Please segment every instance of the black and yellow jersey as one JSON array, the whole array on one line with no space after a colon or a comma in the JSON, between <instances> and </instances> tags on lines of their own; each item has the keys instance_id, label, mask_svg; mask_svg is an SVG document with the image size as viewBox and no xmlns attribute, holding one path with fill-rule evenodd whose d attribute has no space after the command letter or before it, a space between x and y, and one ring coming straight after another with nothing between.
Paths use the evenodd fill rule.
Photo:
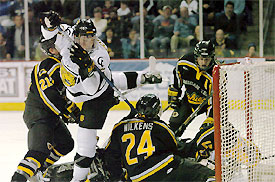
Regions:
<instances>
[{"instance_id":1,"label":"black and yellow jersey","mask_svg":"<svg viewBox=\"0 0 275 182\"><path fill-rule=\"evenodd\" d=\"M61 64L59 60L53 57L49 57L34 66L31 75L31 83L26 101L25 100L26 105L36 109L40 113L34 113L32 119L33 120L37 120L57 116L63 114L68 114L66 107L67 101L65 98L64 86L60 77L60 66Z\"/></svg>"},{"instance_id":2,"label":"black and yellow jersey","mask_svg":"<svg viewBox=\"0 0 275 182\"><path fill-rule=\"evenodd\" d=\"M198 105L202 103L208 95L210 95L212 88L212 68L211 68L206 71L201 71L195 62L195 58L193 53L191 53L181 57L178 61L176 66L174 70L173 69L174 79L174 87L178 89L180 91L183 86L185 86L185 95L187 98L189 103L193 105ZM209 104L210 106L210 102L209 100Z\"/></svg>"},{"instance_id":3,"label":"black and yellow jersey","mask_svg":"<svg viewBox=\"0 0 275 182\"><path fill-rule=\"evenodd\" d=\"M122 171L122 167L126 169L127 171L128 180L135 181L142 181L151 176L157 174L157 172L166 167L174 164L174 153L177 149L177 142L174 135L173 131L168 127L166 123L160 120L145 121L142 119L136 118L131 119L123 120L115 125L112 131L111 136L105 150L105 159L108 169L112 175L119 175Z\"/></svg>"}]
</instances>

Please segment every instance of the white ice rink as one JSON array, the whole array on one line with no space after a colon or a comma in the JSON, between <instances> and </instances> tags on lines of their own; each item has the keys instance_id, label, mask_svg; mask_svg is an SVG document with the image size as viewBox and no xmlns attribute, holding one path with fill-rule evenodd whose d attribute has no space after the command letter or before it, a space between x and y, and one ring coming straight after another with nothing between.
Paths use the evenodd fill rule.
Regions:
<instances>
[{"instance_id":1,"label":"white ice rink","mask_svg":"<svg viewBox=\"0 0 275 182\"><path fill-rule=\"evenodd\" d=\"M28 130L23 121L23 111L0 111L0 142L1 146L0 153L0 182L9 182L20 161L22 160L27 151L27 134ZM103 129L98 131L98 136L100 137L98 145L101 146L104 142L109 136L111 132L113 125L117 122L123 117L127 115L129 111L110 111L108 115ZM187 129L182 138L193 138L198 131L199 131L199 127L205 118L205 115L199 115L190 125ZM74 150L66 156L60 159L57 163L70 162L72 161L75 154L76 145ZM74 139L76 138L77 128L77 124L72 124L68 125ZM171 110L167 110L160 118L167 122L171 114Z\"/></svg>"}]
</instances>

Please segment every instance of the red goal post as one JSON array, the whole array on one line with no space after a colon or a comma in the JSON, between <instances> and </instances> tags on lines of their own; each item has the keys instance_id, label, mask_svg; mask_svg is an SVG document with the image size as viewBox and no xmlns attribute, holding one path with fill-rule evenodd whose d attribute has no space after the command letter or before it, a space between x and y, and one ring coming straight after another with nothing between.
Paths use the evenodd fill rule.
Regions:
<instances>
[{"instance_id":1,"label":"red goal post","mask_svg":"<svg viewBox=\"0 0 275 182\"><path fill-rule=\"evenodd\" d=\"M251 63L250 59L245 59L241 64L221 65L217 65L213 70L213 100L215 131L215 169L217 181L251 181L255 182L270 181L275 181L275 91L275 62L271 62Z\"/></svg>"}]
</instances>

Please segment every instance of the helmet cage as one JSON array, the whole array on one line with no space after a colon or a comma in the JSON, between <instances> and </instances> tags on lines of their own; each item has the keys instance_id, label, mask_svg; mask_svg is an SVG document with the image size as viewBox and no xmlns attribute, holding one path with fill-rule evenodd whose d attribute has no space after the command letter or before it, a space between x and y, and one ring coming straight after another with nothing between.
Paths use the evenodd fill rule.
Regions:
<instances>
[{"instance_id":1,"label":"helmet cage","mask_svg":"<svg viewBox=\"0 0 275 182\"><path fill-rule=\"evenodd\" d=\"M213 43L209 40L207 41L200 41L200 42L196 44L194 51L195 62L200 69L204 71L206 71L214 65L215 61L215 47ZM198 58L200 57L207 58L211 58L211 61L207 67L208 68L201 69L198 63Z\"/></svg>"},{"instance_id":2,"label":"helmet cage","mask_svg":"<svg viewBox=\"0 0 275 182\"><path fill-rule=\"evenodd\" d=\"M74 34L76 37L83 36L91 36L91 37L95 36L97 31L96 32L96 28L93 23L91 19L80 19L80 21L79 19L74 27Z\"/></svg>"}]
</instances>

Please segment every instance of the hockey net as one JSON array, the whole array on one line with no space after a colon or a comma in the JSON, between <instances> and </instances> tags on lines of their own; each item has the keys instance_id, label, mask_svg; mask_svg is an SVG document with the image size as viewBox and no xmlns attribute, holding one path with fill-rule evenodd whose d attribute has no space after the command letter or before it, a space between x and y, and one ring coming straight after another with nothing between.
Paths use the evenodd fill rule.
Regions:
<instances>
[{"instance_id":1,"label":"hockey net","mask_svg":"<svg viewBox=\"0 0 275 182\"><path fill-rule=\"evenodd\" d=\"M246 63L216 66L213 71L213 97L214 109L215 131L215 168L217 181L229 182L242 181L256 182L275 181L275 104L274 100L275 94L275 62L264 62L262 63Z\"/></svg>"}]
</instances>

